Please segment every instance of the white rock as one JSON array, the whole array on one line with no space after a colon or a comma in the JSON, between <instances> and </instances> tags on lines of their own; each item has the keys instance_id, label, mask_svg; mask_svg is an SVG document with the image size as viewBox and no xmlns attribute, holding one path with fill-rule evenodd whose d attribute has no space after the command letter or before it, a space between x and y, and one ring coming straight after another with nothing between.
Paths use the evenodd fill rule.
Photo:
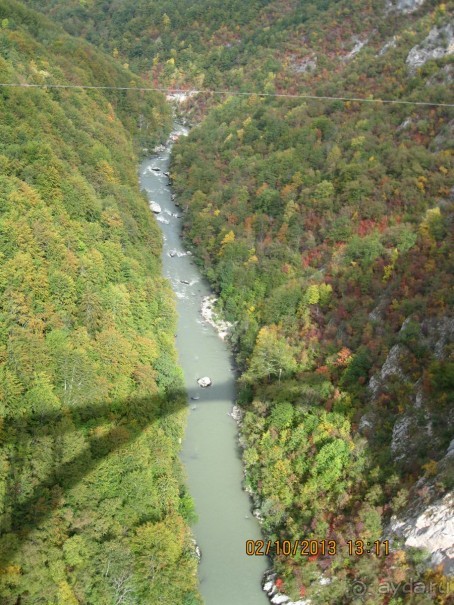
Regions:
<instances>
[{"instance_id":1,"label":"white rock","mask_svg":"<svg viewBox=\"0 0 454 605\"><path fill-rule=\"evenodd\" d=\"M202 299L201 312L202 316L204 320L215 328L218 333L219 337L223 340L227 337L231 329L233 324L218 318L215 313L213 307L217 299L215 296L207 296Z\"/></svg>"},{"instance_id":2,"label":"white rock","mask_svg":"<svg viewBox=\"0 0 454 605\"><path fill-rule=\"evenodd\" d=\"M415 11L424 4L425 0L387 0L386 7L386 12L392 12L390 11L400 12L406 14L411 13Z\"/></svg>"},{"instance_id":3,"label":"white rock","mask_svg":"<svg viewBox=\"0 0 454 605\"><path fill-rule=\"evenodd\" d=\"M242 410L236 405L234 405L230 414L231 417L238 423L240 423L242 419L243 415Z\"/></svg>"},{"instance_id":4,"label":"white rock","mask_svg":"<svg viewBox=\"0 0 454 605\"><path fill-rule=\"evenodd\" d=\"M449 23L441 27L435 27L431 29L427 37L418 45L411 49L407 57L406 62L408 70L411 74L415 73L416 69L420 67L430 60L444 57L454 53L454 29L453 24Z\"/></svg>"},{"instance_id":5,"label":"white rock","mask_svg":"<svg viewBox=\"0 0 454 605\"><path fill-rule=\"evenodd\" d=\"M449 457L454 456L454 439L452 439L448 448L447 453L446 455L449 456Z\"/></svg>"},{"instance_id":6,"label":"white rock","mask_svg":"<svg viewBox=\"0 0 454 605\"><path fill-rule=\"evenodd\" d=\"M289 603L290 599L287 595L283 595L279 594L278 595L274 595L271 599L271 603L278 605L286 603Z\"/></svg>"},{"instance_id":7,"label":"white rock","mask_svg":"<svg viewBox=\"0 0 454 605\"><path fill-rule=\"evenodd\" d=\"M411 125L412 121L412 119L408 117L398 126L396 130L399 131L406 129L407 127Z\"/></svg>"},{"instance_id":8,"label":"white rock","mask_svg":"<svg viewBox=\"0 0 454 605\"><path fill-rule=\"evenodd\" d=\"M425 548L431 555L432 564L443 563L446 572L451 574L454 570L454 494L449 493L422 511L418 512L412 516L405 518L392 517L390 527L392 532L404 538L406 546Z\"/></svg>"},{"instance_id":9,"label":"white rock","mask_svg":"<svg viewBox=\"0 0 454 605\"><path fill-rule=\"evenodd\" d=\"M158 203L154 201L150 201L149 204L150 204L150 208L154 213L159 214L161 211L161 207Z\"/></svg>"},{"instance_id":10,"label":"white rock","mask_svg":"<svg viewBox=\"0 0 454 605\"><path fill-rule=\"evenodd\" d=\"M209 387L212 383L211 379L208 377L203 377L199 379L198 378L197 382L199 385L200 386L203 388Z\"/></svg>"},{"instance_id":11,"label":"white rock","mask_svg":"<svg viewBox=\"0 0 454 605\"><path fill-rule=\"evenodd\" d=\"M368 37L364 40L360 40L359 38L355 37L353 37L353 41L355 44L352 50L346 55L342 58L345 62L352 58L367 44L368 40Z\"/></svg>"},{"instance_id":12,"label":"white rock","mask_svg":"<svg viewBox=\"0 0 454 605\"><path fill-rule=\"evenodd\" d=\"M317 58L314 54L313 56L306 57L300 60L294 60L291 64L291 68L294 72L299 73L305 73L310 72L310 73L314 72L317 66Z\"/></svg>"},{"instance_id":13,"label":"white rock","mask_svg":"<svg viewBox=\"0 0 454 605\"><path fill-rule=\"evenodd\" d=\"M398 37L394 36L390 40L386 42L380 50L377 56L381 56L385 54L389 49L394 48L396 47L397 43L397 38Z\"/></svg>"},{"instance_id":14,"label":"white rock","mask_svg":"<svg viewBox=\"0 0 454 605\"><path fill-rule=\"evenodd\" d=\"M364 414L360 419L358 426L358 429L360 432L369 430L369 429L373 428L374 424L372 418L370 414Z\"/></svg>"},{"instance_id":15,"label":"white rock","mask_svg":"<svg viewBox=\"0 0 454 605\"><path fill-rule=\"evenodd\" d=\"M381 369L380 376L382 380L386 379L388 376L393 375L403 376L403 374L399 364L399 357L402 352L402 348L399 344L395 344L391 349L388 354L387 358Z\"/></svg>"},{"instance_id":16,"label":"white rock","mask_svg":"<svg viewBox=\"0 0 454 605\"><path fill-rule=\"evenodd\" d=\"M194 91L185 91L183 92L177 92L171 93L166 95L166 99L169 101L172 101L179 104L179 103L183 103L185 101L189 98L195 95L197 93Z\"/></svg>"}]
</instances>

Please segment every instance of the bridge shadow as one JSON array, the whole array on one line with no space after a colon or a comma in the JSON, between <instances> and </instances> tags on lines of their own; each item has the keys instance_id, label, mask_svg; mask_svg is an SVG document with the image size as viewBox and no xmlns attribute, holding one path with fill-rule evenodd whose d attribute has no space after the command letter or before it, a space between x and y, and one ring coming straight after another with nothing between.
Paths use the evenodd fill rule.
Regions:
<instances>
[{"instance_id":1,"label":"bridge shadow","mask_svg":"<svg viewBox=\"0 0 454 605\"><path fill-rule=\"evenodd\" d=\"M222 384L205 389L196 386L190 389L178 388L169 389L165 395L153 395L142 397L133 397L120 402L113 402L71 407L0 417L0 445L7 453L9 472L6 481L6 505L0 501L0 571L13 562L16 555L32 532L40 527L51 516L53 512L64 504L66 494L96 468L110 455L135 442L151 424L159 422L165 431L167 417L192 404L202 404L222 398ZM30 452L39 458L39 447L43 439L51 440L57 455L63 437L71 433L83 435L86 443L85 448L68 461L57 465L45 478L32 487L31 492L26 498L22 492L22 468L30 466Z\"/></svg>"}]
</instances>

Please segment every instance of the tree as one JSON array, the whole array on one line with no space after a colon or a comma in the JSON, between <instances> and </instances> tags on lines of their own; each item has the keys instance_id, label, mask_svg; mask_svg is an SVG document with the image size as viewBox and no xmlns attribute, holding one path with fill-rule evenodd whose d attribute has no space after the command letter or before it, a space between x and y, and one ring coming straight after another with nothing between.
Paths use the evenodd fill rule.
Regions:
<instances>
[{"instance_id":1,"label":"tree","mask_svg":"<svg viewBox=\"0 0 454 605\"><path fill-rule=\"evenodd\" d=\"M248 382L253 382L265 378L270 379L272 376L281 378L292 373L297 369L297 365L292 348L279 334L276 326L263 327L259 332L255 346L252 355L248 370L244 375L244 379Z\"/></svg>"}]
</instances>

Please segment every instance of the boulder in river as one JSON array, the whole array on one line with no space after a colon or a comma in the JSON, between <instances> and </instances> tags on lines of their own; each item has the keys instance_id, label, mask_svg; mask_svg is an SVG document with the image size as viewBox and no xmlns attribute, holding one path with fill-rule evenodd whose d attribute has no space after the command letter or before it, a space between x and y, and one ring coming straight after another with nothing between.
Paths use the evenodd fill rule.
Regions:
<instances>
[{"instance_id":1,"label":"boulder in river","mask_svg":"<svg viewBox=\"0 0 454 605\"><path fill-rule=\"evenodd\" d=\"M152 170L158 172L159 172L162 170L158 167L152 167Z\"/></svg>"},{"instance_id":2,"label":"boulder in river","mask_svg":"<svg viewBox=\"0 0 454 605\"><path fill-rule=\"evenodd\" d=\"M158 203L154 201L150 201L150 208L154 213L159 214L161 211L161 207Z\"/></svg>"},{"instance_id":3,"label":"boulder in river","mask_svg":"<svg viewBox=\"0 0 454 605\"><path fill-rule=\"evenodd\" d=\"M188 285L191 283L187 280L180 280L180 283Z\"/></svg>"},{"instance_id":4,"label":"boulder in river","mask_svg":"<svg viewBox=\"0 0 454 605\"><path fill-rule=\"evenodd\" d=\"M208 377L202 377L197 380L197 383L203 388L209 387L212 383L211 379Z\"/></svg>"},{"instance_id":5,"label":"boulder in river","mask_svg":"<svg viewBox=\"0 0 454 605\"><path fill-rule=\"evenodd\" d=\"M173 258L174 257L175 257L177 253L176 250L173 250L169 251L169 256Z\"/></svg>"}]
</instances>

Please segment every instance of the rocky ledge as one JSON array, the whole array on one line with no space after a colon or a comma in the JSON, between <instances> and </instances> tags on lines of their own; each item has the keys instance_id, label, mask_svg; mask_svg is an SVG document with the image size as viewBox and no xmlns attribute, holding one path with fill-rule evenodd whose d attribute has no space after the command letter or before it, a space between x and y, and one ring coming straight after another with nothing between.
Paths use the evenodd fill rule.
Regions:
<instances>
[{"instance_id":1,"label":"rocky ledge","mask_svg":"<svg viewBox=\"0 0 454 605\"><path fill-rule=\"evenodd\" d=\"M266 593L270 601L274 605L310 605L311 601L307 599L301 599L297 601L292 601L289 596L284 594L280 592L276 584L276 580L277 574L272 571L269 571L264 574L262 586L263 589Z\"/></svg>"},{"instance_id":2,"label":"rocky ledge","mask_svg":"<svg viewBox=\"0 0 454 605\"><path fill-rule=\"evenodd\" d=\"M412 504L406 512L401 517L393 516L387 532L390 538L397 537L404 541L405 546L412 547L424 548L430 556L429 565L434 566L442 564L445 574L454 575L454 495L452 491L438 496L436 486L422 477L416 484L414 490ZM451 474L454 464L454 438L448 448L446 455L438 464L441 473L445 472Z\"/></svg>"},{"instance_id":3,"label":"rocky ledge","mask_svg":"<svg viewBox=\"0 0 454 605\"><path fill-rule=\"evenodd\" d=\"M233 324L219 318L214 309L217 298L211 295L212 296L206 296L202 299L201 312L202 316L204 320L215 328L219 335L222 340L224 340L228 337Z\"/></svg>"}]
</instances>

